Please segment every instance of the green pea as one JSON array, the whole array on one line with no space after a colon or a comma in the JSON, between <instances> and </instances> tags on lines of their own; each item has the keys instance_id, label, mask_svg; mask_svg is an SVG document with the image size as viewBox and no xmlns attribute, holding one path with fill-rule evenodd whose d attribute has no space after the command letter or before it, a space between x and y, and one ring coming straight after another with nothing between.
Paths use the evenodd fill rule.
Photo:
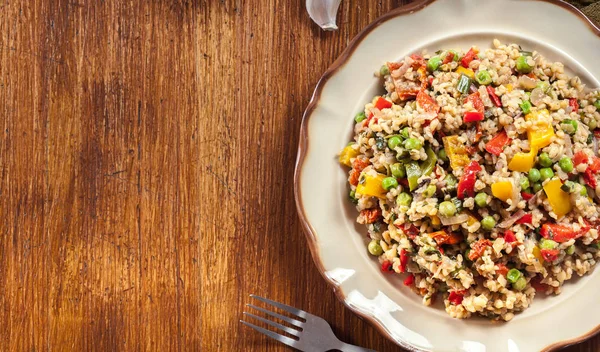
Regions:
<instances>
[{"instance_id":1,"label":"green pea","mask_svg":"<svg viewBox=\"0 0 600 352\"><path fill-rule=\"evenodd\" d=\"M409 127L404 127L400 132L400 136L405 139L407 139L411 136L410 135Z\"/></svg>"},{"instance_id":2,"label":"green pea","mask_svg":"<svg viewBox=\"0 0 600 352\"><path fill-rule=\"evenodd\" d=\"M375 256L379 256L383 254L383 250L379 243L380 242L376 240L372 240L368 245L368 250L370 254Z\"/></svg>"},{"instance_id":3,"label":"green pea","mask_svg":"<svg viewBox=\"0 0 600 352\"><path fill-rule=\"evenodd\" d=\"M561 122L561 129L566 133L570 135L574 135L578 129L578 125L577 121L570 119L566 119Z\"/></svg>"},{"instance_id":4,"label":"green pea","mask_svg":"<svg viewBox=\"0 0 600 352\"><path fill-rule=\"evenodd\" d=\"M384 64L384 65L381 66L380 71L379 71L381 76L385 76L389 74L390 72L388 66Z\"/></svg>"},{"instance_id":5,"label":"green pea","mask_svg":"<svg viewBox=\"0 0 600 352\"><path fill-rule=\"evenodd\" d=\"M550 167L552 164L552 160L549 156L548 153L545 152L541 154L540 155L538 158L538 163L543 167Z\"/></svg>"},{"instance_id":6,"label":"green pea","mask_svg":"<svg viewBox=\"0 0 600 352\"><path fill-rule=\"evenodd\" d=\"M600 99L599 99L595 101L594 101L593 105L595 106L598 111L600 111Z\"/></svg>"},{"instance_id":7,"label":"green pea","mask_svg":"<svg viewBox=\"0 0 600 352\"><path fill-rule=\"evenodd\" d=\"M486 193L482 192L478 192L480 193L477 193L474 199L475 202L478 207L482 208L486 206L487 206L487 201L488 197Z\"/></svg>"},{"instance_id":8,"label":"green pea","mask_svg":"<svg viewBox=\"0 0 600 352\"><path fill-rule=\"evenodd\" d=\"M541 184L542 183L537 182L533 184L532 188L534 193L536 193L540 191L543 187Z\"/></svg>"},{"instance_id":9,"label":"green pea","mask_svg":"<svg viewBox=\"0 0 600 352\"><path fill-rule=\"evenodd\" d=\"M427 61L427 69L431 72L435 71L438 69L442 62L442 59L438 56L434 56Z\"/></svg>"},{"instance_id":10,"label":"green pea","mask_svg":"<svg viewBox=\"0 0 600 352\"><path fill-rule=\"evenodd\" d=\"M404 147L409 150L416 150L421 149L422 145L421 141L419 139L413 138L409 138L404 141Z\"/></svg>"},{"instance_id":11,"label":"green pea","mask_svg":"<svg viewBox=\"0 0 600 352\"><path fill-rule=\"evenodd\" d=\"M424 192L423 191L423 195L425 198L429 198L431 197L436 193L437 189L435 185L428 185Z\"/></svg>"},{"instance_id":12,"label":"green pea","mask_svg":"<svg viewBox=\"0 0 600 352\"><path fill-rule=\"evenodd\" d=\"M543 168L540 170L541 180L544 181L550 179L554 176L554 173L552 169L550 168Z\"/></svg>"},{"instance_id":13,"label":"green pea","mask_svg":"<svg viewBox=\"0 0 600 352\"><path fill-rule=\"evenodd\" d=\"M392 174L395 178L402 178L406 177L406 172L403 164L399 163L395 163L390 166L390 170Z\"/></svg>"},{"instance_id":14,"label":"green pea","mask_svg":"<svg viewBox=\"0 0 600 352\"><path fill-rule=\"evenodd\" d=\"M595 130L597 127L597 121L592 119L593 120L590 120L588 124L587 124L590 130Z\"/></svg>"},{"instance_id":15,"label":"green pea","mask_svg":"<svg viewBox=\"0 0 600 352\"><path fill-rule=\"evenodd\" d=\"M528 64L527 61L528 56L521 55L516 61L516 70L520 73L529 73L532 71L533 67Z\"/></svg>"},{"instance_id":16,"label":"green pea","mask_svg":"<svg viewBox=\"0 0 600 352\"><path fill-rule=\"evenodd\" d=\"M586 187L582 185L580 193L581 196L587 196L588 194L587 188Z\"/></svg>"},{"instance_id":17,"label":"green pea","mask_svg":"<svg viewBox=\"0 0 600 352\"><path fill-rule=\"evenodd\" d=\"M571 246L567 248L566 253L567 255L571 255L573 254L575 250L575 246L573 245L571 245Z\"/></svg>"},{"instance_id":18,"label":"green pea","mask_svg":"<svg viewBox=\"0 0 600 352\"><path fill-rule=\"evenodd\" d=\"M386 189L384 190L389 190L398 186L398 182L397 182L396 178L392 177L387 177L382 180L382 188Z\"/></svg>"},{"instance_id":19,"label":"green pea","mask_svg":"<svg viewBox=\"0 0 600 352\"><path fill-rule=\"evenodd\" d=\"M539 170L535 168L533 168L529 170L528 175L528 179L532 182L536 182L540 180L541 176Z\"/></svg>"},{"instance_id":20,"label":"green pea","mask_svg":"<svg viewBox=\"0 0 600 352\"><path fill-rule=\"evenodd\" d=\"M389 138L387 142L389 148L393 150L394 149L399 145L402 143L402 142L401 138L397 136L392 136L394 137Z\"/></svg>"},{"instance_id":21,"label":"green pea","mask_svg":"<svg viewBox=\"0 0 600 352\"><path fill-rule=\"evenodd\" d=\"M529 179L524 177L520 179L520 185L522 190L529 188L530 184Z\"/></svg>"},{"instance_id":22,"label":"green pea","mask_svg":"<svg viewBox=\"0 0 600 352\"><path fill-rule=\"evenodd\" d=\"M412 196L409 194L405 192L403 192L399 194L396 200L397 205L404 206L410 206L410 205L412 202Z\"/></svg>"},{"instance_id":23,"label":"green pea","mask_svg":"<svg viewBox=\"0 0 600 352\"><path fill-rule=\"evenodd\" d=\"M540 249L555 249L558 245L558 243L552 240L551 240L543 238L540 241Z\"/></svg>"},{"instance_id":24,"label":"green pea","mask_svg":"<svg viewBox=\"0 0 600 352\"><path fill-rule=\"evenodd\" d=\"M573 171L573 165L572 160L568 157L565 156L560 159L558 164L563 171L567 173Z\"/></svg>"},{"instance_id":25,"label":"green pea","mask_svg":"<svg viewBox=\"0 0 600 352\"><path fill-rule=\"evenodd\" d=\"M488 71L486 70L479 70L475 76L477 82L482 85L489 85L491 82L492 84L492 78Z\"/></svg>"},{"instance_id":26,"label":"green pea","mask_svg":"<svg viewBox=\"0 0 600 352\"><path fill-rule=\"evenodd\" d=\"M527 284L525 277L521 276L516 282L512 284L513 289L520 291L524 290Z\"/></svg>"},{"instance_id":27,"label":"green pea","mask_svg":"<svg viewBox=\"0 0 600 352\"><path fill-rule=\"evenodd\" d=\"M455 215L457 211L456 207L454 203L450 201L445 201L439 204L439 211L440 215L447 217L453 216Z\"/></svg>"},{"instance_id":28,"label":"green pea","mask_svg":"<svg viewBox=\"0 0 600 352\"><path fill-rule=\"evenodd\" d=\"M522 273L517 269L513 268L509 270L506 276L507 280L511 283L515 283L522 275Z\"/></svg>"},{"instance_id":29,"label":"green pea","mask_svg":"<svg viewBox=\"0 0 600 352\"><path fill-rule=\"evenodd\" d=\"M366 119L366 116L363 110L356 115L354 119L356 123L358 123Z\"/></svg>"},{"instance_id":30,"label":"green pea","mask_svg":"<svg viewBox=\"0 0 600 352\"><path fill-rule=\"evenodd\" d=\"M495 227L496 223L495 219L491 216L485 216L481 221L481 225L484 230L491 230Z\"/></svg>"},{"instance_id":31,"label":"green pea","mask_svg":"<svg viewBox=\"0 0 600 352\"><path fill-rule=\"evenodd\" d=\"M448 161L448 157L446 152L444 148L443 148L439 150L438 154L438 158L443 161L446 162Z\"/></svg>"}]
</instances>

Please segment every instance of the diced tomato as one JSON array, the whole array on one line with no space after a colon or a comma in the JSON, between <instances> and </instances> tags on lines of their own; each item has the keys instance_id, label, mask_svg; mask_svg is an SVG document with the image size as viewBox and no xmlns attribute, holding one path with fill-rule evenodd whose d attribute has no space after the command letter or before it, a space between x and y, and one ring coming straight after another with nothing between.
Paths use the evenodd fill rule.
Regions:
<instances>
[{"instance_id":1,"label":"diced tomato","mask_svg":"<svg viewBox=\"0 0 600 352\"><path fill-rule=\"evenodd\" d=\"M448 299L450 302L451 303L455 305L459 305L462 303L464 296L465 291L453 291L449 293Z\"/></svg>"},{"instance_id":2,"label":"diced tomato","mask_svg":"<svg viewBox=\"0 0 600 352\"><path fill-rule=\"evenodd\" d=\"M353 165L353 169L359 172L360 172L370 165L370 162L366 160L362 160L358 158L355 158L352 165Z\"/></svg>"},{"instance_id":3,"label":"diced tomato","mask_svg":"<svg viewBox=\"0 0 600 352\"><path fill-rule=\"evenodd\" d=\"M353 168L350 172L349 179L348 179L350 184L354 186L357 186L359 181L360 174L361 173L354 169Z\"/></svg>"},{"instance_id":4,"label":"diced tomato","mask_svg":"<svg viewBox=\"0 0 600 352\"><path fill-rule=\"evenodd\" d=\"M412 286L414 284L415 278L414 274L410 274L403 282L405 286Z\"/></svg>"},{"instance_id":5,"label":"diced tomato","mask_svg":"<svg viewBox=\"0 0 600 352\"><path fill-rule=\"evenodd\" d=\"M439 112L440 108L437 104L435 100L425 91L424 90L420 90L418 94L416 99L418 106L422 108L425 112L430 113L435 113Z\"/></svg>"},{"instance_id":6,"label":"diced tomato","mask_svg":"<svg viewBox=\"0 0 600 352\"><path fill-rule=\"evenodd\" d=\"M557 259L560 252L559 249L541 249L540 252L545 261L547 261L551 262Z\"/></svg>"},{"instance_id":7,"label":"diced tomato","mask_svg":"<svg viewBox=\"0 0 600 352\"><path fill-rule=\"evenodd\" d=\"M381 267L381 271L386 272L384 273L394 272L393 267L393 266L392 262L386 260L382 262Z\"/></svg>"},{"instance_id":8,"label":"diced tomato","mask_svg":"<svg viewBox=\"0 0 600 352\"><path fill-rule=\"evenodd\" d=\"M543 224L540 233L542 237L553 240L559 243L567 242L572 239L576 239L580 237L586 232L590 229L585 227L579 231L575 231L570 227L565 225L557 224Z\"/></svg>"},{"instance_id":9,"label":"diced tomato","mask_svg":"<svg viewBox=\"0 0 600 352\"><path fill-rule=\"evenodd\" d=\"M549 287L547 284L541 283L542 278L541 278L538 276L535 277L530 280L531 287L532 286L536 291L545 292L548 288Z\"/></svg>"},{"instance_id":10,"label":"diced tomato","mask_svg":"<svg viewBox=\"0 0 600 352\"><path fill-rule=\"evenodd\" d=\"M462 234L458 233L447 233L446 231L442 230L440 231L434 232L429 234L429 236L435 240L438 245L449 244L455 244L460 243L463 239L463 238Z\"/></svg>"},{"instance_id":11,"label":"diced tomato","mask_svg":"<svg viewBox=\"0 0 600 352\"><path fill-rule=\"evenodd\" d=\"M573 159L574 165L577 166L583 163L587 163L588 162L588 158L586 154L582 151L578 151L574 156Z\"/></svg>"},{"instance_id":12,"label":"diced tomato","mask_svg":"<svg viewBox=\"0 0 600 352\"><path fill-rule=\"evenodd\" d=\"M381 97L379 97L375 104L375 107L380 110L388 108L391 108L393 104L389 101Z\"/></svg>"},{"instance_id":13,"label":"diced tomato","mask_svg":"<svg viewBox=\"0 0 600 352\"><path fill-rule=\"evenodd\" d=\"M600 138L600 129L595 129L593 132L593 133L595 137L596 138Z\"/></svg>"},{"instance_id":14,"label":"diced tomato","mask_svg":"<svg viewBox=\"0 0 600 352\"><path fill-rule=\"evenodd\" d=\"M505 242L510 243L512 243L516 241L517 240L516 236L513 231L509 230L506 230L504 234L504 238Z\"/></svg>"},{"instance_id":15,"label":"diced tomato","mask_svg":"<svg viewBox=\"0 0 600 352\"><path fill-rule=\"evenodd\" d=\"M387 62L387 66L390 72L391 72L401 67L401 65L399 63L395 62Z\"/></svg>"},{"instance_id":16,"label":"diced tomato","mask_svg":"<svg viewBox=\"0 0 600 352\"><path fill-rule=\"evenodd\" d=\"M381 218L382 214L381 209L379 208L374 208L372 209L365 209L361 211L361 215L363 215L366 219L366 223L370 224L374 223Z\"/></svg>"},{"instance_id":17,"label":"diced tomato","mask_svg":"<svg viewBox=\"0 0 600 352\"><path fill-rule=\"evenodd\" d=\"M503 130L493 138L485 145L485 149L491 154L498 156L502 153L505 146L511 143L512 140L508 137L506 132L507 131Z\"/></svg>"},{"instance_id":18,"label":"diced tomato","mask_svg":"<svg viewBox=\"0 0 600 352\"><path fill-rule=\"evenodd\" d=\"M468 256L471 261L473 261L477 259L482 256L488 246L489 248L492 244L491 240L485 239L480 239L471 246L471 249Z\"/></svg>"},{"instance_id":19,"label":"diced tomato","mask_svg":"<svg viewBox=\"0 0 600 352\"><path fill-rule=\"evenodd\" d=\"M471 94L467 97L466 101L471 103L476 111L482 113L482 115L485 111L485 107L482 100L481 99L479 92L476 92Z\"/></svg>"},{"instance_id":20,"label":"diced tomato","mask_svg":"<svg viewBox=\"0 0 600 352\"><path fill-rule=\"evenodd\" d=\"M420 231L415 225L411 224L405 224L404 227L404 231L407 236L411 239L414 239L418 234L419 236Z\"/></svg>"},{"instance_id":21,"label":"diced tomato","mask_svg":"<svg viewBox=\"0 0 600 352\"><path fill-rule=\"evenodd\" d=\"M508 268L504 264L500 263L495 265L498 266L498 270L496 270L496 273L503 276L506 276L508 272Z\"/></svg>"},{"instance_id":22,"label":"diced tomato","mask_svg":"<svg viewBox=\"0 0 600 352\"><path fill-rule=\"evenodd\" d=\"M600 170L600 158L593 156L590 164L588 167L594 174L599 172Z\"/></svg>"},{"instance_id":23,"label":"diced tomato","mask_svg":"<svg viewBox=\"0 0 600 352\"><path fill-rule=\"evenodd\" d=\"M587 185L594 189L597 187L597 183L596 179L592 170L588 167L584 172L583 177Z\"/></svg>"},{"instance_id":24,"label":"diced tomato","mask_svg":"<svg viewBox=\"0 0 600 352\"><path fill-rule=\"evenodd\" d=\"M432 77L431 76L428 80L429 87L430 86L434 85L433 84L433 82L434 78Z\"/></svg>"},{"instance_id":25,"label":"diced tomato","mask_svg":"<svg viewBox=\"0 0 600 352\"><path fill-rule=\"evenodd\" d=\"M498 107L502 107L502 104L500 98L496 95L495 90L493 87L488 85L487 87L486 85L486 90L490 98L494 104L495 105Z\"/></svg>"},{"instance_id":26,"label":"diced tomato","mask_svg":"<svg viewBox=\"0 0 600 352\"><path fill-rule=\"evenodd\" d=\"M576 112L579 110L579 106L578 101L576 98L570 98L569 101L569 105L575 113Z\"/></svg>"},{"instance_id":27,"label":"diced tomato","mask_svg":"<svg viewBox=\"0 0 600 352\"><path fill-rule=\"evenodd\" d=\"M418 68L426 66L426 63L424 59L421 55L417 54L412 54L411 56L410 54L410 58L414 60L412 66L414 70L417 70Z\"/></svg>"},{"instance_id":28,"label":"diced tomato","mask_svg":"<svg viewBox=\"0 0 600 352\"><path fill-rule=\"evenodd\" d=\"M481 121L484 119L484 114L479 112L465 112L463 116L463 119L465 123Z\"/></svg>"},{"instance_id":29,"label":"diced tomato","mask_svg":"<svg viewBox=\"0 0 600 352\"><path fill-rule=\"evenodd\" d=\"M447 64L454 60L454 55L456 55L452 52L448 52L445 57L443 61L442 60L442 64Z\"/></svg>"},{"instance_id":30,"label":"diced tomato","mask_svg":"<svg viewBox=\"0 0 600 352\"><path fill-rule=\"evenodd\" d=\"M517 224L532 224L532 214L529 213L524 215L515 222Z\"/></svg>"},{"instance_id":31,"label":"diced tomato","mask_svg":"<svg viewBox=\"0 0 600 352\"><path fill-rule=\"evenodd\" d=\"M406 178L401 178L403 179L398 179L399 184L403 186L405 188L409 188L409 186L408 179Z\"/></svg>"},{"instance_id":32,"label":"diced tomato","mask_svg":"<svg viewBox=\"0 0 600 352\"><path fill-rule=\"evenodd\" d=\"M530 200L534 195L530 193L525 192L521 192L521 195L524 200Z\"/></svg>"},{"instance_id":33,"label":"diced tomato","mask_svg":"<svg viewBox=\"0 0 600 352\"><path fill-rule=\"evenodd\" d=\"M465 55L461 60L461 65L466 68L468 68L470 63L476 56L478 52L472 47Z\"/></svg>"},{"instance_id":34,"label":"diced tomato","mask_svg":"<svg viewBox=\"0 0 600 352\"><path fill-rule=\"evenodd\" d=\"M477 175L482 169L478 162L473 160L468 164L463 173L457 187L458 199L464 199L466 194L470 197L474 196L474 188L476 180Z\"/></svg>"},{"instance_id":35,"label":"diced tomato","mask_svg":"<svg viewBox=\"0 0 600 352\"><path fill-rule=\"evenodd\" d=\"M408 263L409 259L409 257L407 252L405 249L401 249L400 254L400 272L406 272L406 267Z\"/></svg>"}]
</instances>

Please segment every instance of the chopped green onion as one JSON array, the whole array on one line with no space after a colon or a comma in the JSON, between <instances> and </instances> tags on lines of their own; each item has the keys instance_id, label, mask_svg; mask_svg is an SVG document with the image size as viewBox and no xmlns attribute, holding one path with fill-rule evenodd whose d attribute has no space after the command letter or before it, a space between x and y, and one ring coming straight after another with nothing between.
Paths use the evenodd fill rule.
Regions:
<instances>
[{"instance_id":1,"label":"chopped green onion","mask_svg":"<svg viewBox=\"0 0 600 352\"><path fill-rule=\"evenodd\" d=\"M358 123L366 119L366 116L363 110L356 115L354 119L356 123Z\"/></svg>"},{"instance_id":2,"label":"chopped green onion","mask_svg":"<svg viewBox=\"0 0 600 352\"><path fill-rule=\"evenodd\" d=\"M527 60L528 56L521 55L516 61L516 70L520 73L524 73L526 74L531 72L533 68L533 67L528 64Z\"/></svg>"},{"instance_id":3,"label":"chopped green onion","mask_svg":"<svg viewBox=\"0 0 600 352\"><path fill-rule=\"evenodd\" d=\"M427 62L427 69L431 72L433 72L437 70L441 64L442 63L442 59L438 56L433 56L435 57L431 57Z\"/></svg>"},{"instance_id":4,"label":"chopped green onion","mask_svg":"<svg viewBox=\"0 0 600 352\"><path fill-rule=\"evenodd\" d=\"M523 100L519 105L524 114L528 114L532 111L531 110L532 105L531 105L530 101L527 100Z\"/></svg>"},{"instance_id":5,"label":"chopped green onion","mask_svg":"<svg viewBox=\"0 0 600 352\"><path fill-rule=\"evenodd\" d=\"M511 283L515 283L522 275L522 273L517 269L513 268L509 270L506 276L507 280Z\"/></svg>"},{"instance_id":6,"label":"chopped green onion","mask_svg":"<svg viewBox=\"0 0 600 352\"><path fill-rule=\"evenodd\" d=\"M489 85L491 82L492 84L492 78L488 71L486 70L481 70L476 73L475 78L478 83L482 85Z\"/></svg>"},{"instance_id":7,"label":"chopped green onion","mask_svg":"<svg viewBox=\"0 0 600 352\"><path fill-rule=\"evenodd\" d=\"M555 249L557 246L558 248L558 243L552 240L542 238L540 242L540 249Z\"/></svg>"},{"instance_id":8,"label":"chopped green onion","mask_svg":"<svg viewBox=\"0 0 600 352\"><path fill-rule=\"evenodd\" d=\"M385 76L389 74L390 72L388 66L384 64L384 65L381 66L380 71L379 71L381 76Z\"/></svg>"},{"instance_id":9,"label":"chopped green onion","mask_svg":"<svg viewBox=\"0 0 600 352\"><path fill-rule=\"evenodd\" d=\"M457 86L457 90L461 92L463 94L467 94L469 90L470 86L472 82L470 78L464 74L461 74Z\"/></svg>"},{"instance_id":10,"label":"chopped green onion","mask_svg":"<svg viewBox=\"0 0 600 352\"><path fill-rule=\"evenodd\" d=\"M561 127L564 132L570 135L574 135L578 128L578 122L571 119L566 119L561 122Z\"/></svg>"}]
</instances>

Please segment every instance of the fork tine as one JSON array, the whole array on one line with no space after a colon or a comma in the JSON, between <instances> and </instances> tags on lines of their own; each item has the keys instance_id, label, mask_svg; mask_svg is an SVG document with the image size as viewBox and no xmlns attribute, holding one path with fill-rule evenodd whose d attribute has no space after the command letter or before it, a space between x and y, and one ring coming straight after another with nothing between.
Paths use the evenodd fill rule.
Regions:
<instances>
[{"instance_id":1,"label":"fork tine","mask_svg":"<svg viewBox=\"0 0 600 352\"><path fill-rule=\"evenodd\" d=\"M297 343L297 341L288 337L281 335L269 330L260 327L242 320L240 320L241 323L254 329L259 332L287 345L292 347L296 347Z\"/></svg>"},{"instance_id":2,"label":"fork tine","mask_svg":"<svg viewBox=\"0 0 600 352\"><path fill-rule=\"evenodd\" d=\"M254 298L266 303L270 304L286 311L302 318L305 318L309 313L306 312L302 310L277 302L255 295L251 294L250 297Z\"/></svg>"},{"instance_id":3,"label":"fork tine","mask_svg":"<svg viewBox=\"0 0 600 352\"><path fill-rule=\"evenodd\" d=\"M243 312L243 314L254 318L265 323L274 327L282 330L290 334L295 336L299 336L301 332L301 331L285 326L273 321L264 318L247 312Z\"/></svg>"},{"instance_id":4,"label":"fork tine","mask_svg":"<svg viewBox=\"0 0 600 352\"><path fill-rule=\"evenodd\" d=\"M264 313L280 319L298 327L302 327L304 323L300 321L282 315L257 306L251 304L247 304L247 306L248 306Z\"/></svg>"}]
</instances>

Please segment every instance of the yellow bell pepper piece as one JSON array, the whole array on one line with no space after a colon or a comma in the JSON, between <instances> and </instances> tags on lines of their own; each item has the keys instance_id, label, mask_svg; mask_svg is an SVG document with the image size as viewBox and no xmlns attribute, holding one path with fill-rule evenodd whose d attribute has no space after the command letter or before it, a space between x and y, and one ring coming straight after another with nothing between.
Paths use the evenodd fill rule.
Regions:
<instances>
[{"instance_id":1,"label":"yellow bell pepper piece","mask_svg":"<svg viewBox=\"0 0 600 352\"><path fill-rule=\"evenodd\" d=\"M475 77L475 74L473 70L466 68L462 66L459 66L456 70L455 72L459 74L464 74L472 79L476 78Z\"/></svg>"},{"instance_id":2,"label":"yellow bell pepper piece","mask_svg":"<svg viewBox=\"0 0 600 352\"><path fill-rule=\"evenodd\" d=\"M561 189L562 183L560 179L553 179L546 183L543 187L549 202L554 212L559 218L570 212L572 208L569 194L565 192Z\"/></svg>"},{"instance_id":3,"label":"yellow bell pepper piece","mask_svg":"<svg viewBox=\"0 0 600 352\"><path fill-rule=\"evenodd\" d=\"M358 194L377 197L380 198L385 198L387 192L382 186L382 180L388 176L382 174L378 174L374 176L367 174L362 174L358 185L356 189L356 193Z\"/></svg>"},{"instance_id":4,"label":"yellow bell pepper piece","mask_svg":"<svg viewBox=\"0 0 600 352\"><path fill-rule=\"evenodd\" d=\"M472 225L478 222L477 218L475 217L469 212L465 210L462 212L468 215L467 225L469 226L473 226Z\"/></svg>"},{"instance_id":5,"label":"yellow bell pepper piece","mask_svg":"<svg viewBox=\"0 0 600 352\"><path fill-rule=\"evenodd\" d=\"M533 168L537 154L537 149L532 149L529 153L524 153L520 152L515 154L509 163L508 168L513 171L525 172L529 172L529 170Z\"/></svg>"},{"instance_id":6,"label":"yellow bell pepper piece","mask_svg":"<svg viewBox=\"0 0 600 352\"><path fill-rule=\"evenodd\" d=\"M507 84L506 87L507 91L510 92L514 89L513 88L512 84Z\"/></svg>"},{"instance_id":7,"label":"yellow bell pepper piece","mask_svg":"<svg viewBox=\"0 0 600 352\"><path fill-rule=\"evenodd\" d=\"M543 265L544 264L544 260L542 255L541 252L540 248L538 246L534 246L533 250L532 248L532 253L537 260Z\"/></svg>"},{"instance_id":8,"label":"yellow bell pepper piece","mask_svg":"<svg viewBox=\"0 0 600 352\"><path fill-rule=\"evenodd\" d=\"M530 113L525 116L526 121L531 121L534 125L528 131L528 138L530 145L532 149L539 149L544 147L550 144L552 138L555 134L551 122L548 123L544 122L539 122L540 119L548 120L550 119L550 115L547 109L543 109L535 112Z\"/></svg>"},{"instance_id":9,"label":"yellow bell pepper piece","mask_svg":"<svg viewBox=\"0 0 600 352\"><path fill-rule=\"evenodd\" d=\"M493 196L504 201L506 201L511 198L512 198L513 184L509 181L500 181L500 182L493 183L491 187Z\"/></svg>"},{"instance_id":10,"label":"yellow bell pepper piece","mask_svg":"<svg viewBox=\"0 0 600 352\"><path fill-rule=\"evenodd\" d=\"M353 144L352 144L345 147L340 154L339 159L340 164L350 167L352 166L351 161L351 159L356 157L359 153L359 151L353 148Z\"/></svg>"},{"instance_id":11,"label":"yellow bell pepper piece","mask_svg":"<svg viewBox=\"0 0 600 352\"><path fill-rule=\"evenodd\" d=\"M443 137L443 142L446 153L450 161L450 165L453 170L462 169L470 162L469 155L464 145L459 141L458 136L453 135L449 136Z\"/></svg>"},{"instance_id":12,"label":"yellow bell pepper piece","mask_svg":"<svg viewBox=\"0 0 600 352\"><path fill-rule=\"evenodd\" d=\"M433 227L439 226L441 224L441 220L440 219L437 215L434 215L430 217L431 223Z\"/></svg>"}]
</instances>

